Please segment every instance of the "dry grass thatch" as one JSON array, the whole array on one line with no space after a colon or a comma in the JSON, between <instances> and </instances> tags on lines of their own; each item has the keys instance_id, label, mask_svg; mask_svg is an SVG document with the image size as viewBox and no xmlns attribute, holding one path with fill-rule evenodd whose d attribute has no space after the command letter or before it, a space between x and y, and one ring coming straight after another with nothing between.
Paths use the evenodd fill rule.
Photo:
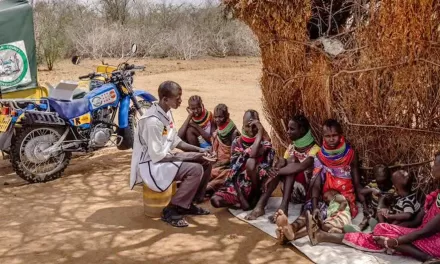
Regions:
<instances>
[{"instance_id":1,"label":"dry grass thatch","mask_svg":"<svg viewBox=\"0 0 440 264\"><path fill-rule=\"evenodd\" d=\"M431 160L435 151L440 150L440 38L440 2L435 0L370 0L223 0L224 4L239 18L249 25L259 40L263 65L263 75L261 81L264 107L266 115L277 134L284 135L281 120L300 112L308 116L314 129L315 135L319 137L320 125L327 118L336 118L343 123L347 137L358 152L364 169L380 163L389 165L417 163L424 163L408 167L419 175L419 183L425 192L433 187L429 163L423 162ZM330 55L325 46L329 43L334 46L339 43L343 45L343 52Z\"/></svg>"}]
</instances>

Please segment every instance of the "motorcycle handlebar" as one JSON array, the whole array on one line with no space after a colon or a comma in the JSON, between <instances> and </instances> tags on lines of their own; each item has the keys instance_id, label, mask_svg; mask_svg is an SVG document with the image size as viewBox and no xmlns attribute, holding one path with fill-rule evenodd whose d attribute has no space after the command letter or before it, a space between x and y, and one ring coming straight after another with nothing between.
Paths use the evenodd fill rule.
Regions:
<instances>
[{"instance_id":1,"label":"motorcycle handlebar","mask_svg":"<svg viewBox=\"0 0 440 264\"><path fill-rule=\"evenodd\" d=\"M95 74L86 74L88 75L80 76L79 75L79 79L88 79L93 78L93 75Z\"/></svg>"},{"instance_id":2,"label":"motorcycle handlebar","mask_svg":"<svg viewBox=\"0 0 440 264\"><path fill-rule=\"evenodd\" d=\"M91 73L83 76L79 76L79 79L90 79L101 76L105 77L105 75L104 74L96 73Z\"/></svg>"}]
</instances>

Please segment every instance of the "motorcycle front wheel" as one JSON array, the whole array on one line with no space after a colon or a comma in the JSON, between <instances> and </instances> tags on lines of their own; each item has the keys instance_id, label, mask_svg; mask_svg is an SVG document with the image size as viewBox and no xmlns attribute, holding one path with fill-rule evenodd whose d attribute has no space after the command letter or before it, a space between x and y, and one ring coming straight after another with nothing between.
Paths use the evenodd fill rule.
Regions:
<instances>
[{"instance_id":1,"label":"motorcycle front wheel","mask_svg":"<svg viewBox=\"0 0 440 264\"><path fill-rule=\"evenodd\" d=\"M60 151L55 153L45 154L42 151L53 145L61 138L62 130L61 128L46 127L25 127L18 130L15 136L13 137L11 147L11 161L14 169L18 176L31 183L38 183L51 181L61 177L63 172L69 163L71 158L71 153L69 152Z\"/></svg>"},{"instance_id":2,"label":"motorcycle front wheel","mask_svg":"<svg viewBox=\"0 0 440 264\"><path fill-rule=\"evenodd\" d=\"M120 133L117 133L123 137L121 144L118 147L119 150L126 150L132 148L134 143L134 135L137 125L138 122L140 118L140 115L137 110L133 107L131 107L130 110L129 118L128 123L128 127L118 132ZM150 108L152 104L144 100L143 100L138 101L138 102L145 115L146 110Z\"/></svg>"}]
</instances>

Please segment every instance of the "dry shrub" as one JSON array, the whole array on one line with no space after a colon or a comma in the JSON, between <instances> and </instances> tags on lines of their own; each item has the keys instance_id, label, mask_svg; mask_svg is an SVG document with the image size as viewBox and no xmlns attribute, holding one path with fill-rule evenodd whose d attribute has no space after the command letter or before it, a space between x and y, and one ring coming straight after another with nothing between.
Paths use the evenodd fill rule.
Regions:
<instances>
[{"instance_id":1,"label":"dry shrub","mask_svg":"<svg viewBox=\"0 0 440 264\"><path fill-rule=\"evenodd\" d=\"M350 8L350 19L338 18L345 22L336 29L321 30L322 38L338 40L344 45L345 52L336 56L326 54L322 46L322 39L311 40L310 19L316 17L317 3L326 3L334 1L272 0L223 0L225 4L252 29L259 40L263 64L263 76L261 80L264 108L269 121L278 135L285 135L280 121L300 112L306 113L311 122L316 136L320 136L321 124L325 119L333 117L341 121L344 126L347 137L358 152L363 167L368 169L380 163L395 167L404 164L407 169L418 173L418 183L425 192L433 188L428 161L432 160L434 152L439 150L440 134L440 115L439 111L440 87L440 45L439 41L440 3L434 0L401 1L397 0L367 1L362 0L344 1L335 1L340 7L329 11L330 16Z\"/></svg>"},{"instance_id":2,"label":"dry shrub","mask_svg":"<svg viewBox=\"0 0 440 264\"><path fill-rule=\"evenodd\" d=\"M258 44L250 29L240 21L233 19L224 12L224 8L215 2L209 3L199 6L192 4L169 4L169 1L150 1L104 0L94 1L98 5L88 5L86 0L40 0L35 3L35 23L39 63L46 61L51 68L57 59L79 55L96 59L104 57L120 58L125 56L134 42L138 47L137 57L174 57L187 60L205 56L223 57L228 56L259 56Z\"/></svg>"}]
</instances>

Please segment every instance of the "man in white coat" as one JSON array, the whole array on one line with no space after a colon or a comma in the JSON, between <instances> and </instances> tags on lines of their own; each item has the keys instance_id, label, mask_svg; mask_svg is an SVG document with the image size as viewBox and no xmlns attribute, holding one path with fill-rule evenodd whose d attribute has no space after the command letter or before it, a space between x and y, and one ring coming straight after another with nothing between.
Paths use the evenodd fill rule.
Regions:
<instances>
[{"instance_id":1,"label":"man in white coat","mask_svg":"<svg viewBox=\"0 0 440 264\"><path fill-rule=\"evenodd\" d=\"M207 184L211 173L211 164L206 160L207 154L204 149L186 143L177 136L177 132L171 111L171 109L177 109L181 103L182 90L179 84L171 81L166 81L160 85L158 90L159 102L152 105L140 119L135 134L131 167L130 185L131 189L136 184L144 182L152 191L162 192L168 189L174 181L182 181L179 187L168 206L163 209L162 220L176 227L184 227L189 226L183 215L205 215L210 213L208 210L198 207L193 203L203 201ZM179 149L185 152L174 153L170 152L175 148Z\"/></svg>"}]
</instances>

